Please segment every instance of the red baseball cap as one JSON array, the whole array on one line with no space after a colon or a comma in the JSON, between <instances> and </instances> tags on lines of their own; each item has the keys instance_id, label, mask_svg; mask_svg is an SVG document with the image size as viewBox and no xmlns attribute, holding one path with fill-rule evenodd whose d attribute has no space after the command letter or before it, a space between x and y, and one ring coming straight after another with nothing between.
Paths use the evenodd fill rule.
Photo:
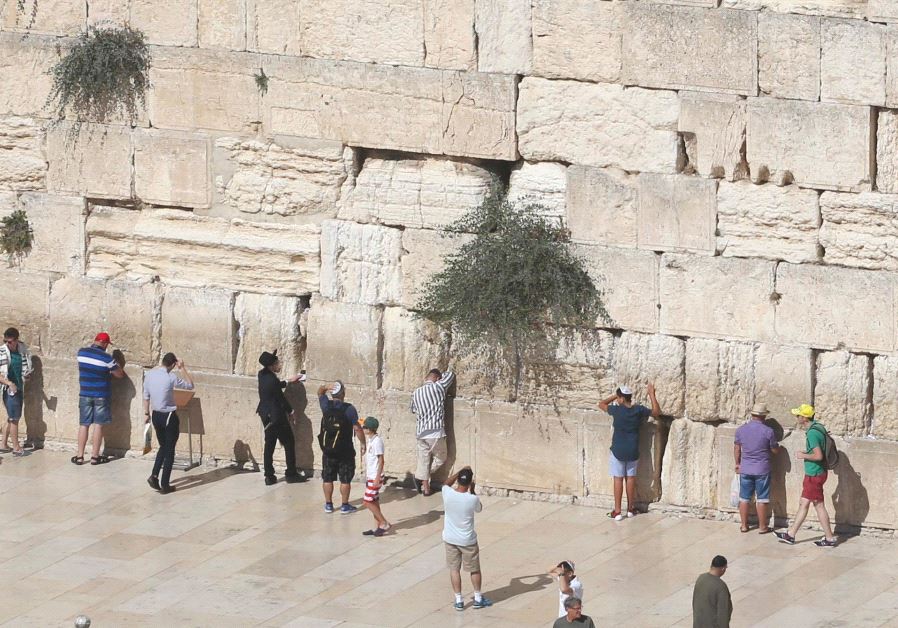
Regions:
<instances>
[{"instance_id":1,"label":"red baseball cap","mask_svg":"<svg viewBox=\"0 0 898 628\"><path fill-rule=\"evenodd\" d=\"M108 333L104 332L101 332L97 334L95 338L95 342L102 342L111 343L111 339Z\"/></svg>"}]
</instances>

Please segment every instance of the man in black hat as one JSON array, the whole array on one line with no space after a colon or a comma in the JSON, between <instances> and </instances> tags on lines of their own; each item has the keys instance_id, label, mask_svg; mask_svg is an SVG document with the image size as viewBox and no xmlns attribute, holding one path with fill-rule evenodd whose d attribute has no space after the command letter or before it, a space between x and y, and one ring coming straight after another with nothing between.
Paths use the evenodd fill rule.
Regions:
<instances>
[{"instance_id":1,"label":"man in black hat","mask_svg":"<svg viewBox=\"0 0 898 628\"><path fill-rule=\"evenodd\" d=\"M275 352L263 352L258 359L263 368L258 373L258 387L260 400L257 409L264 427L264 463L265 485L274 485L277 481L273 467L273 453L278 440L284 448L286 463L285 481L290 482L300 482L306 479L303 472L298 472L296 467L294 435L288 418L293 415L293 410L286 398L283 391L287 384L299 381L300 375L285 381L279 379L277 375L281 369L281 364Z\"/></svg>"}]
</instances>

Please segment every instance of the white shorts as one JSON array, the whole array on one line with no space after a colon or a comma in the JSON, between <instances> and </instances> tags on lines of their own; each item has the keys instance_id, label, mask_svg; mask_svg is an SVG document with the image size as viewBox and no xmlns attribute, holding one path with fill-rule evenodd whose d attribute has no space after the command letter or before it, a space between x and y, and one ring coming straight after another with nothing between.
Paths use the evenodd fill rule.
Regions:
<instances>
[{"instance_id":1,"label":"white shorts","mask_svg":"<svg viewBox=\"0 0 898 628\"><path fill-rule=\"evenodd\" d=\"M635 477L637 473L638 460L628 461L621 461L616 458L613 453L609 453L609 472L612 477Z\"/></svg>"}]
</instances>

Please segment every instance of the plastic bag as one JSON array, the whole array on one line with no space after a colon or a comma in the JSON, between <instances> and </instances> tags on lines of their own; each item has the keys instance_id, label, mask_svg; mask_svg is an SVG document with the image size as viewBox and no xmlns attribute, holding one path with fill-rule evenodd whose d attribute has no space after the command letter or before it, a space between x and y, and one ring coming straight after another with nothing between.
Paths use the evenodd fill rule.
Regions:
<instances>
[{"instance_id":1,"label":"plastic bag","mask_svg":"<svg viewBox=\"0 0 898 628\"><path fill-rule=\"evenodd\" d=\"M740 485L740 475L735 473L733 479L731 483L730 502L730 506L734 508L738 507L739 503Z\"/></svg>"},{"instance_id":2,"label":"plastic bag","mask_svg":"<svg viewBox=\"0 0 898 628\"><path fill-rule=\"evenodd\" d=\"M149 421L145 423L144 437L145 439L143 453L144 455L148 453L152 450L152 442L151 438L152 432L152 425Z\"/></svg>"}]
</instances>

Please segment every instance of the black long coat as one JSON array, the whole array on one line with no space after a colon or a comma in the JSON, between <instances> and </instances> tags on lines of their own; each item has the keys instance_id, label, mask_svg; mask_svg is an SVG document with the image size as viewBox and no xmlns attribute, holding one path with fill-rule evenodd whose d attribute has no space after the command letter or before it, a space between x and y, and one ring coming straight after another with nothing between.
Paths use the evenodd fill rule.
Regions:
<instances>
[{"instance_id":1,"label":"black long coat","mask_svg":"<svg viewBox=\"0 0 898 628\"><path fill-rule=\"evenodd\" d=\"M292 407L287 400L283 391L288 382L279 379L276 374L264 367L258 373L258 381L259 401L257 412L260 416L264 425L283 421L292 411Z\"/></svg>"}]
</instances>

